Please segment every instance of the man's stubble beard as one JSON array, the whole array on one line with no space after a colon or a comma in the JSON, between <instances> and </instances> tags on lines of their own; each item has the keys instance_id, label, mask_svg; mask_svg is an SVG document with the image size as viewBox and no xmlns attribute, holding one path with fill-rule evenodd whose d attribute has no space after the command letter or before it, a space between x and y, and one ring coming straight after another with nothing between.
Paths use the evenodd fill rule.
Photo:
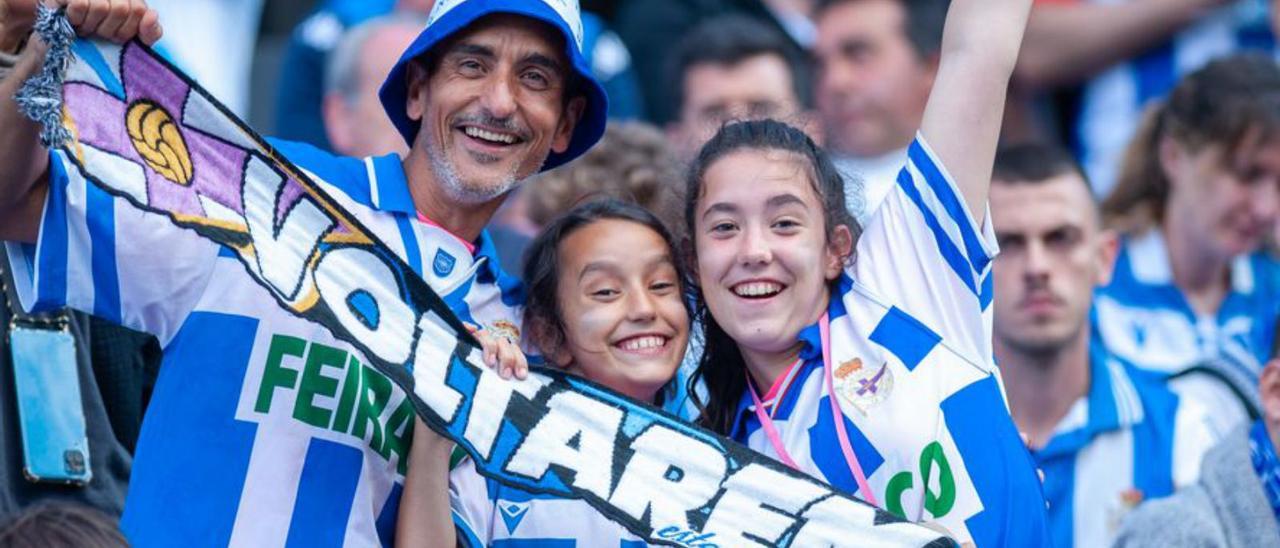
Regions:
<instances>
[{"instance_id":1,"label":"man's stubble beard","mask_svg":"<svg viewBox=\"0 0 1280 548\"><path fill-rule=\"evenodd\" d=\"M1066 333L1056 334L1042 332L1014 334L996 332L996 337L1005 347L1018 353L1029 359L1034 363L1048 363L1071 346L1089 326L1087 319L1074 325L1073 329L1068 329Z\"/></svg>"},{"instance_id":2,"label":"man's stubble beard","mask_svg":"<svg viewBox=\"0 0 1280 548\"><path fill-rule=\"evenodd\" d=\"M506 194L524 179L517 176L521 163L515 163L509 173L505 174L491 187L464 180L454 165L447 157L441 144L433 136L427 134L427 154L437 180L441 188L452 201L466 205L477 205L489 202Z\"/></svg>"}]
</instances>

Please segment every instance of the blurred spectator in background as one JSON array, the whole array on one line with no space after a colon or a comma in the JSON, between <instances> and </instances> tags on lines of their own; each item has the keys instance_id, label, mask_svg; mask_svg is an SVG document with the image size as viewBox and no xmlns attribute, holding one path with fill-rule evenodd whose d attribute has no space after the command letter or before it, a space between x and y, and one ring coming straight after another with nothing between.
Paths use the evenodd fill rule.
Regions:
<instances>
[{"instance_id":1,"label":"blurred spectator in background","mask_svg":"<svg viewBox=\"0 0 1280 548\"><path fill-rule=\"evenodd\" d=\"M159 48L236 115L242 118L248 115L250 100L250 78L264 0L148 0L148 5L154 9L165 23L165 34Z\"/></svg>"},{"instance_id":2,"label":"blurred spectator in background","mask_svg":"<svg viewBox=\"0 0 1280 548\"><path fill-rule=\"evenodd\" d=\"M729 13L737 13L764 21L796 42L795 47L803 49L810 44L787 32L795 23L784 23L783 19L794 22L797 16L803 17L810 0L622 0L614 20L616 30L630 52L640 83L647 120L662 128L679 118L675 95L677 91L670 80L675 48L690 30L705 20Z\"/></svg>"},{"instance_id":3,"label":"blurred spectator in background","mask_svg":"<svg viewBox=\"0 0 1280 548\"><path fill-rule=\"evenodd\" d=\"M332 150L324 125L322 110L329 54L340 42L346 30L374 17L386 14L396 9L423 14L429 13L434 0L322 0L316 11L301 23L292 33L280 68L280 77L276 98L276 119L273 137L308 143L326 150ZM169 25L169 19L162 19ZM398 51L388 55L398 55Z\"/></svg>"},{"instance_id":4,"label":"blurred spectator in background","mask_svg":"<svg viewBox=\"0 0 1280 548\"><path fill-rule=\"evenodd\" d=\"M949 5L949 0L821 0L817 9L818 38L815 50L818 64L816 103L826 133L826 146L845 177L849 209L860 222L875 209L892 186L900 169L905 165L907 148L919 127L938 66L943 27Z\"/></svg>"},{"instance_id":5,"label":"blurred spectator in background","mask_svg":"<svg viewBox=\"0 0 1280 548\"><path fill-rule=\"evenodd\" d=\"M680 165L661 132L649 125L639 122L611 122L607 128L603 138L585 154L571 163L538 175L525 182L514 199L523 202L519 207L525 229L518 235L503 233L510 230L507 226L490 227L490 233L497 245L501 263L518 272L525 245L551 220L584 201L597 197L609 197L635 203L654 213L675 233L680 225L674 222L683 212L683 186Z\"/></svg>"},{"instance_id":6,"label":"blurred spectator in background","mask_svg":"<svg viewBox=\"0 0 1280 548\"><path fill-rule=\"evenodd\" d=\"M1105 221L1123 235L1114 278L1096 299L1096 327L1108 349L1141 367L1176 373L1203 361L1222 365L1237 375L1247 376L1252 387L1273 343L1280 294L1280 263L1259 248L1280 217L1280 69L1269 57L1239 56L1213 62L1183 79L1166 100L1157 102L1146 116L1126 154L1116 188L1103 205ZM1213 406L1223 428L1244 417L1223 415L1230 406Z\"/></svg>"},{"instance_id":7,"label":"blurred spectator in background","mask_svg":"<svg viewBox=\"0 0 1280 548\"><path fill-rule=\"evenodd\" d=\"M790 37L799 45L806 49L811 48L816 40L817 34L816 26L813 20L813 14L816 4L820 0L762 0L764 5Z\"/></svg>"},{"instance_id":8,"label":"blurred spectator in background","mask_svg":"<svg viewBox=\"0 0 1280 548\"><path fill-rule=\"evenodd\" d=\"M1259 388L1264 411L1260 419L1238 428L1205 455L1198 483L1171 497L1145 505L1132 514L1124 524L1115 547L1122 548L1184 546L1227 548L1248 548L1277 545L1280 534L1280 459L1277 449L1280 445L1280 360L1272 360L1261 373Z\"/></svg>"},{"instance_id":9,"label":"blurred spectator in background","mask_svg":"<svg viewBox=\"0 0 1280 548\"><path fill-rule=\"evenodd\" d=\"M326 68L323 113L325 130L334 152L349 156L362 157L396 153L403 157L409 149L402 136L385 115L378 96L378 90L403 51L407 49L425 25L425 17L405 12L380 17L364 22L348 31L331 54Z\"/></svg>"},{"instance_id":10,"label":"blurred spectator in background","mask_svg":"<svg viewBox=\"0 0 1280 548\"><path fill-rule=\"evenodd\" d=\"M116 520L92 508L68 503L46 503L29 509L0 526L0 545L9 548L127 548L129 544L119 530Z\"/></svg>"},{"instance_id":11,"label":"blurred spectator in background","mask_svg":"<svg viewBox=\"0 0 1280 548\"><path fill-rule=\"evenodd\" d=\"M584 11L582 15L583 31L583 48L594 75L604 87L609 99L609 115L611 119L629 120L642 118L645 114L645 105L638 74L633 67L633 58L621 38L612 30L608 28L606 23L602 18Z\"/></svg>"},{"instance_id":12,"label":"blurred spectator in background","mask_svg":"<svg viewBox=\"0 0 1280 548\"><path fill-rule=\"evenodd\" d=\"M991 218L1002 253L993 262L994 291L994 349L1005 383L1011 412L1020 430L1027 435L1037 467L1044 473L1044 488L1055 546L1108 547L1123 514L1144 500L1170 495L1175 488L1195 482L1202 455L1215 441L1206 419L1207 411L1194 401L1180 400L1156 373L1140 370L1109 353L1090 333L1088 320L1094 288L1109 280L1118 245L1114 234L1102 229L1101 216L1084 177L1068 152L1045 145L1023 145L998 152L990 195Z\"/></svg>"},{"instance_id":13,"label":"blurred spectator in background","mask_svg":"<svg viewBox=\"0 0 1280 548\"><path fill-rule=\"evenodd\" d=\"M1139 122L1144 108L1152 100L1163 98L1182 77L1213 59L1251 48L1274 53L1275 43L1269 15L1270 0L1039 0L1032 13L1014 80L1022 88L1046 90L1057 87L1084 85L1074 125L1069 130L1087 174L1098 196L1107 196L1115 183L1122 153Z\"/></svg>"},{"instance_id":14,"label":"blurred spectator in background","mask_svg":"<svg viewBox=\"0 0 1280 548\"><path fill-rule=\"evenodd\" d=\"M775 118L805 129L814 124L807 111L810 101L810 71L803 53L774 26L741 14L730 14L705 20L686 35L674 53L674 69L669 80L675 90L675 104L678 117L666 127L668 135L679 156L686 161L692 159L704 144L724 123L735 120ZM809 127L812 136L819 138L816 131Z\"/></svg>"},{"instance_id":15,"label":"blurred spectator in background","mask_svg":"<svg viewBox=\"0 0 1280 548\"><path fill-rule=\"evenodd\" d=\"M680 168L661 132L643 122L611 123L600 142L576 161L537 176L529 184L528 209L530 220L540 229L552 220L587 199L597 197L610 197L638 204L667 222L671 216L665 209L667 195L679 192L682 181Z\"/></svg>"}]
</instances>

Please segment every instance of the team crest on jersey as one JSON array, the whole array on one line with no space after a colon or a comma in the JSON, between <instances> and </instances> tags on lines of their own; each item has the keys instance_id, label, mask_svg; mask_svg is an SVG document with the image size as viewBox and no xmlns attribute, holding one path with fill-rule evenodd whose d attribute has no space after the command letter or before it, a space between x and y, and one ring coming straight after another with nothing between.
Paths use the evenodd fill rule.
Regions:
<instances>
[{"instance_id":1,"label":"team crest on jersey","mask_svg":"<svg viewBox=\"0 0 1280 548\"><path fill-rule=\"evenodd\" d=\"M833 374L833 378L836 391L845 401L853 405L864 414L872 407L888 398L893 388L893 374L887 362L876 368L865 367L860 358L855 358L840 365Z\"/></svg>"},{"instance_id":2,"label":"team crest on jersey","mask_svg":"<svg viewBox=\"0 0 1280 548\"><path fill-rule=\"evenodd\" d=\"M439 277L447 277L453 270L456 264L456 258L442 248L439 247L433 261L433 272Z\"/></svg>"},{"instance_id":3,"label":"team crest on jersey","mask_svg":"<svg viewBox=\"0 0 1280 548\"><path fill-rule=\"evenodd\" d=\"M526 515L530 506L526 503L519 503L504 501L499 501L498 507L502 518L507 528L509 534L513 534Z\"/></svg>"},{"instance_id":4,"label":"team crest on jersey","mask_svg":"<svg viewBox=\"0 0 1280 548\"><path fill-rule=\"evenodd\" d=\"M512 322L507 320L497 320L488 326L488 331L495 335L505 337L514 342L519 343L521 335L520 329Z\"/></svg>"},{"instance_id":5,"label":"team crest on jersey","mask_svg":"<svg viewBox=\"0 0 1280 548\"><path fill-rule=\"evenodd\" d=\"M1123 521L1129 513L1145 500L1145 494L1141 490L1134 488L1130 488L1121 491L1107 512L1107 523L1108 531L1113 535L1118 532Z\"/></svg>"}]
</instances>

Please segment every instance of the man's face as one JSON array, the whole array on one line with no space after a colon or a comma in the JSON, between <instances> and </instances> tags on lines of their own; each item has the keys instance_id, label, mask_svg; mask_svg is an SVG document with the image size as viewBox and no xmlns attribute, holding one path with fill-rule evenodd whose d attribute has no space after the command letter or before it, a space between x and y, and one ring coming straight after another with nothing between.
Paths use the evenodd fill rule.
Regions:
<instances>
[{"instance_id":1,"label":"man's face","mask_svg":"<svg viewBox=\"0 0 1280 548\"><path fill-rule=\"evenodd\" d=\"M518 181L538 171L551 151L562 152L568 148L574 127L585 104L583 97L565 101L568 92L570 65L563 52L563 40L553 28L522 16L500 15L483 18L437 49L438 57L430 74L417 62L410 67L408 117L422 122L413 149L424 151L430 159L436 180L451 199L463 204L484 204L507 193Z\"/></svg>"},{"instance_id":2,"label":"man's face","mask_svg":"<svg viewBox=\"0 0 1280 548\"><path fill-rule=\"evenodd\" d=\"M354 96L349 97L337 92L325 98L325 117L326 129L336 151L345 155L360 157L386 154L394 152L402 156L408 153L408 147L401 135L386 115L378 97L378 90L400 55L412 42L420 30L401 25L382 27L365 42L359 54L359 65L356 70L357 85Z\"/></svg>"},{"instance_id":3,"label":"man's face","mask_svg":"<svg viewBox=\"0 0 1280 548\"><path fill-rule=\"evenodd\" d=\"M861 157L879 156L908 145L919 126L936 71L936 63L921 59L905 35L906 12L900 0L858 0L840 3L824 11L818 21L818 38L815 48L819 70L817 93L817 106L825 129L828 146L837 154Z\"/></svg>"},{"instance_id":4,"label":"man's face","mask_svg":"<svg viewBox=\"0 0 1280 548\"><path fill-rule=\"evenodd\" d=\"M1086 327L1094 286L1104 284L1110 277L1117 246L1115 237L1101 230L1097 212L1081 176L1072 172L1035 184L1012 184L997 182L990 187L991 216L1001 251L993 264L995 296L994 327L997 341L1010 349L1026 353L1048 353L1072 343Z\"/></svg>"},{"instance_id":5,"label":"man's face","mask_svg":"<svg viewBox=\"0 0 1280 548\"><path fill-rule=\"evenodd\" d=\"M795 91L792 75L786 61L778 54L766 53L750 57L731 65L708 63L694 65L685 72L683 80L683 104L679 119L670 129L671 136L685 155L692 156L706 143L725 122L736 120L775 118L795 124L801 112L801 105Z\"/></svg>"}]
</instances>

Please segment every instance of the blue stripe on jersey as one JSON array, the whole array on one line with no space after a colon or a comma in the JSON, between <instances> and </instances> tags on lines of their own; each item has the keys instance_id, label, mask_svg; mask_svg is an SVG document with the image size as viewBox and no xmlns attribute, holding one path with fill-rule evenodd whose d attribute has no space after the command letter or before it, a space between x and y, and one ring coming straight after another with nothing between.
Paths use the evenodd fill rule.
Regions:
<instances>
[{"instance_id":1,"label":"blue stripe on jersey","mask_svg":"<svg viewBox=\"0 0 1280 548\"><path fill-rule=\"evenodd\" d=\"M116 259L115 224L115 201L112 196L95 185L88 183L86 190L86 202L88 231L91 241L91 258L93 277L94 305L93 314L116 324L122 324L120 289Z\"/></svg>"},{"instance_id":2,"label":"blue stripe on jersey","mask_svg":"<svg viewBox=\"0 0 1280 548\"><path fill-rule=\"evenodd\" d=\"M979 302L981 310L986 311L990 306L993 299L994 292L993 289L993 277L990 271L983 278L981 285L981 289L979 293Z\"/></svg>"},{"instance_id":3,"label":"blue stripe on jersey","mask_svg":"<svg viewBox=\"0 0 1280 548\"><path fill-rule=\"evenodd\" d=\"M66 167L60 157L62 153L50 153L50 165L49 187L43 221L40 230L40 237L37 275L36 302L33 312L54 310L65 306L67 298L68 229L67 222L67 186L70 180L66 172Z\"/></svg>"},{"instance_id":4,"label":"blue stripe on jersey","mask_svg":"<svg viewBox=\"0 0 1280 548\"><path fill-rule=\"evenodd\" d=\"M374 169L374 174L377 179L378 201L378 209L407 215L411 217L416 217L418 211L412 197L401 160L397 155L391 154L372 158Z\"/></svg>"},{"instance_id":5,"label":"blue stripe on jersey","mask_svg":"<svg viewBox=\"0 0 1280 548\"><path fill-rule=\"evenodd\" d=\"M72 43L72 49L76 56L83 60L90 66L103 82L105 90L121 101L125 101L126 95L122 85L96 46L89 42L78 40Z\"/></svg>"},{"instance_id":6,"label":"blue stripe on jersey","mask_svg":"<svg viewBox=\"0 0 1280 548\"><path fill-rule=\"evenodd\" d=\"M299 482L294 509L285 546L303 548L332 546L342 547L362 466L363 455L360 449L313 437L308 447Z\"/></svg>"},{"instance_id":7,"label":"blue stripe on jersey","mask_svg":"<svg viewBox=\"0 0 1280 548\"><path fill-rule=\"evenodd\" d=\"M1099 343L1091 344L1090 361L1090 386L1088 394L1088 426L1086 430L1090 438L1102 430L1114 429L1121 426L1119 404L1116 399L1116 389L1114 385L1109 363L1112 358L1104 354L1104 347Z\"/></svg>"},{"instance_id":8,"label":"blue stripe on jersey","mask_svg":"<svg viewBox=\"0 0 1280 548\"><path fill-rule=\"evenodd\" d=\"M376 528L381 544L384 548L388 548L394 545L395 531L399 508L404 485L398 483L394 483L388 496L376 521Z\"/></svg>"},{"instance_id":9,"label":"blue stripe on jersey","mask_svg":"<svg viewBox=\"0 0 1280 548\"><path fill-rule=\"evenodd\" d=\"M1275 48L1276 44L1275 36L1267 25L1251 25L1238 30L1236 34L1237 43L1241 49L1248 50L1259 50L1265 52L1269 52Z\"/></svg>"},{"instance_id":10,"label":"blue stripe on jersey","mask_svg":"<svg viewBox=\"0 0 1280 548\"><path fill-rule=\"evenodd\" d=\"M1135 73L1136 97L1137 105L1146 105L1148 101L1162 97L1177 84L1178 76L1175 62L1174 49L1174 43L1170 41L1133 60L1132 69Z\"/></svg>"},{"instance_id":11,"label":"blue stripe on jersey","mask_svg":"<svg viewBox=\"0 0 1280 548\"><path fill-rule=\"evenodd\" d=\"M905 169L899 173L898 182L900 188L916 207L924 220L926 225L933 234L942 257L950 268L974 295L978 295L978 289L975 283L975 277L963 253L951 239L932 210L928 208L908 172Z\"/></svg>"},{"instance_id":12,"label":"blue stripe on jersey","mask_svg":"<svg viewBox=\"0 0 1280 548\"><path fill-rule=\"evenodd\" d=\"M990 262L978 235L972 229L969 210L962 199L923 147L920 140L916 138L909 147L908 158L924 176L925 181L955 225L959 230L969 262L974 272L982 273Z\"/></svg>"},{"instance_id":13,"label":"blue stripe on jersey","mask_svg":"<svg viewBox=\"0 0 1280 548\"><path fill-rule=\"evenodd\" d=\"M900 359L909 371L913 371L918 364L940 343L942 337L908 314L895 306L890 308L870 335L868 339L880 345Z\"/></svg>"},{"instance_id":14,"label":"blue stripe on jersey","mask_svg":"<svg viewBox=\"0 0 1280 548\"><path fill-rule=\"evenodd\" d=\"M834 430L830 400L830 395L821 397L818 403L818 419L809 430L810 456L821 471L827 482L844 492L855 495L860 488L849 470ZM872 476L885 460L856 425L846 417L842 417L854 453L866 476Z\"/></svg>"},{"instance_id":15,"label":"blue stripe on jersey","mask_svg":"<svg viewBox=\"0 0 1280 548\"><path fill-rule=\"evenodd\" d=\"M258 324L258 319L207 312L192 312L166 349L164 360L140 435L121 528L133 546L182 546L197 542L209 545L228 545L231 536L253 447L257 425L234 419ZM191 387L199 387L201 398L191 398ZM208 446L216 441L218 451L210 451Z\"/></svg>"},{"instance_id":16,"label":"blue stripe on jersey","mask_svg":"<svg viewBox=\"0 0 1280 548\"><path fill-rule=\"evenodd\" d=\"M482 231L477 243L477 257L487 257L486 262L481 268L477 278L483 283L492 283L497 285L499 289L502 303L508 307L522 307L526 300L525 289L520 278L508 274L505 268L501 263L497 249L487 229Z\"/></svg>"},{"instance_id":17,"label":"blue stripe on jersey","mask_svg":"<svg viewBox=\"0 0 1280 548\"><path fill-rule=\"evenodd\" d=\"M1064 547L1074 546L1074 494L1076 455L1072 455L1068 458L1060 458L1041 460L1038 465L1039 470L1044 473L1043 490L1050 509L1048 516L1050 532L1054 541Z\"/></svg>"},{"instance_id":18,"label":"blue stripe on jersey","mask_svg":"<svg viewBox=\"0 0 1280 548\"><path fill-rule=\"evenodd\" d=\"M1144 408L1144 417L1142 423L1131 429L1133 440L1133 487L1141 491L1144 499L1167 496L1174 491L1173 472L1174 431L1178 401L1177 395L1168 390L1146 390L1138 393Z\"/></svg>"},{"instance_id":19,"label":"blue stripe on jersey","mask_svg":"<svg viewBox=\"0 0 1280 548\"><path fill-rule=\"evenodd\" d=\"M472 285L477 281L475 276L468 279L452 292L448 295L443 296L443 300L448 308L462 321L467 323L476 324L476 322L465 299L470 292Z\"/></svg>"},{"instance_id":20,"label":"blue stripe on jersey","mask_svg":"<svg viewBox=\"0 0 1280 548\"><path fill-rule=\"evenodd\" d=\"M405 251L405 259L407 263L419 277L422 277L422 261L416 234L411 220L405 216L400 214L394 215Z\"/></svg>"},{"instance_id":21,"label":"blue stripe on jersey","mask_svg":"<svg viewBox=\"0 0 1280 548\"><path fill-rule=\"evenodd\" d=\"M647 548L649 545L642 541L633 541L623 540L620 544L620 548Z\"/></svg>"},{"instance_id":22,"label":"blue stripe on jersey","mask_svg":"<svg viewBox=\"0 0 1280 548\"><path fill-rule=\"evenodd\" d=\"M484 544L473 531L471 527L456 510L451 510L451 514L455 529L456 543L465 548L484 548Z\"/></svg>"},{"instance_id":23,"label":"blue stripe on jersey","mask_svg":"<svg viewBox=\"0 0 1280 548\"><path fill-rule=\"evenodd\" d=\"M994 376L989 376L960 390L941 403L946 425L959 453L963 456L967 471L985 509L965 522L977 546L1040 546L1049 541L1040 483L1030 456L1021 441L1019 434L1003 404L1003 396ZM1042 497L1029 497L1025 500L1010 500L1012 494L1036 494Z\"/></svg>"},{"instance_id":24,"label":"blue stripe on jersey","mask_svg":"<svg viewBox=\"0 0 1280 548\"><path fill-rule=\"evenodd\" d=\"M356 158L338 156L309 144L278 139L267 137L267 143L292 162L338 188L354 201L365 206L372 206L367 169L363 160Z\"/></svg>"},{"instance_id":25,"label":"blue stripe on jersey","mask_svg":"<svg viewBox=\"0 0 1280 548\"><path fill-rule=\"evenodd\" d=\"M577 544L575 540L571 539L560 539L545 538L541 539L503 539L493 540L490 546L493 548L576 548Z\"/></svg>"}]
</instances>

